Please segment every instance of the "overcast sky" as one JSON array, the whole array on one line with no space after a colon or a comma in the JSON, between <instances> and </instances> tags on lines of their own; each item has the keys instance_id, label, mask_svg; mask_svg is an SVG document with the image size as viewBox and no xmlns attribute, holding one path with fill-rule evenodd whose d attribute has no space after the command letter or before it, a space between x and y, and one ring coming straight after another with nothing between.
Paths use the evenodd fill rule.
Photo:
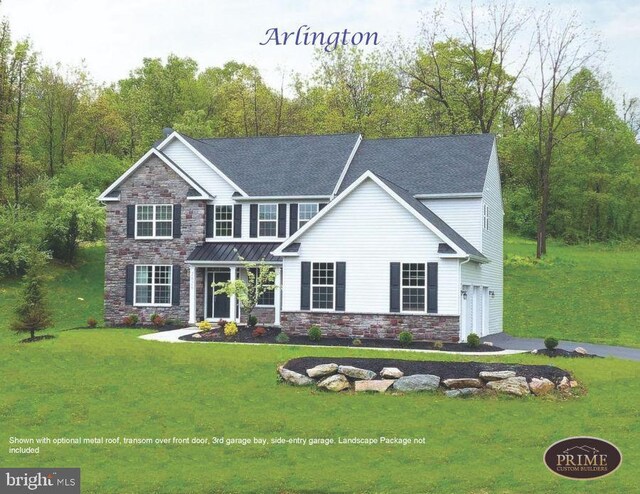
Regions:
<instances>
[{"instance_id":1,"label":"overcast sky","mask_svg":"<svg viewBox=\"0 0 640 494\"><path fill-rule=\"evenodd\" d=\"M381 43L394 41L399 34L408 39L416 35L420 12L427 12L444 3L424 0L331 0L317 1L274 0L268 1L230 0L2 0L0 14L9 20L15 38L30 37L35 48L46 62L78 65L83 61L96 81L110 83L127 76L130 70L140 65L142 57L165 57L170 53L193 58L203 67L220 65L231 59L256 65L270 85L279 85L279 70L292 71L308 74L313 62L313 49L308 46L260 46L267 29L274 27L292 31L304 23L314 30L329 32L341 30L378 32ZM560 13L578 10L584 23L599 32L607 52L601 69L609 73L615 83L610 92L618 99L623 92L640 97L640 2L629 0L617 1L557 0L549 3ZM531 0L519 2L524 6L535 4Z\"/></svg>"}]
</instances>

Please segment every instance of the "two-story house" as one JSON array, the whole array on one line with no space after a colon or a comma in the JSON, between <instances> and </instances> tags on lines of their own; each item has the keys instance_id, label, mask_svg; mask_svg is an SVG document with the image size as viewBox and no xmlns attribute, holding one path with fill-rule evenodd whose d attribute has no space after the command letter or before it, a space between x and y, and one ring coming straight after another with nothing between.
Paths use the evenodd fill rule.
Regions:
<instances>
[{"instance_id":1,"label":"two-story house","mask_svg":"<svg viewBox=\"0 0 640 494\"><path fill-rule=\"evenodd\" d=\"M485 335L502 331L503 270L502 265L503 213L497 152L493 134L387 139L364 139L358 134L197 139L166 129L164 137L98 197L107 210L105 301L105 320L118 325L126 315L134 313L147 320L153 312L192 324L199 320L240 320L243 316L237 300L216 293L211 284L246 276L242 261L266 261L276 272L276 289L263 295L255 312L262 324L281 325L284 332L305 334L311 324L318 324L325 334L349 337L393 337L406 328L418 339L464 340L470 332Z\"/></svg>"}]
</instances>

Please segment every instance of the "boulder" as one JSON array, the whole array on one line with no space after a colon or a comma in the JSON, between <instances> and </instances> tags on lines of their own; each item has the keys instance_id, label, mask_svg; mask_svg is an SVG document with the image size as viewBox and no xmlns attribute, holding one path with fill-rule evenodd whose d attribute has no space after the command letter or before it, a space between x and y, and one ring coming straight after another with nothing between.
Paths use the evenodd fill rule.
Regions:
<instances>
[{"instance_id":1,"label":"boulder","mask_svg":"<svg viewBox=\"0 0 640 494\"><path fill-rule=\"evenodd\" d=\"M462 388L458 389L451 389L444 392L447 397L464 397L474 395L480 393L482 390L478 388Z\"/></svg>"},{"instance_id":2,"label":"boulder","mask_svg":"<svg viewBox=\"0 0 640 494\"><path fill-rule=\"evenodd\" d=\"M397 368L393 367L384 367L380 372L380 376L384 378L387 378L396 379L404 376L404 373Z\"/></svg>"},{"instance_id":3,"label":"boulder","mask_svg":"<svg viewBox=\"0 0 640 494\"><path fill-rule=\"evenodd\" d=\"M548 379L544 378L533 378L529 384L530 391L535 395L540 396L545 395L555 389L554 383Z\"/></svg>"},{"instance_id":4,"label":"boulder","mask_svg":"<svg viewBox=\"0 0 640 494\"><path fill-rule=\"evenodd\" d=\"M490 346L494 346L492 342L488 341L483 342L484 345Z\"/></svg>"},{"instance_id":5,"label":"boulder","mask_svg":"<svg viewBox=\"0 0 640 494\"><path fill-rule=\"evenodd\" d=\"M516 375L515 371L482 371L478 374L480 378L486 381L496 381L515 377Z\"/></svg>"},{"instance_id":6,"label":"boulder","mask_svg":"<svg viewBox=\"0 0 640 494\"><path fill-rule=\"evenodd\" d=\"M574 352L584 355L587 355L588 353L586 349L582 347L576 347L574 350Z\"/></svg>"},{"instance_id":7,"label":"boulder","mask_svg":"<svg viewBox=\"0 0 640 494\"><path fill-rule=\"evenodd\" d=\"M335 374L326 378L318 383L318 387L326 389L330 391L338 392L350 388L350 383L344 375L340 374Z\"/></svg>"},{"instance_id":8,"label":"boulder","mask_svg":"<svg viewBox=\"0 0 640 494\"><path fill-rule=\"evenodd\" d=\"M326 364L322 364L306 370L308 377L320 377L328 375L335 374L338 369L338 365L334 363L330 363Z\"/></svg>"},{"instance_id":9,"label":"boulder","mask_svg":"<svg viewBox=\"0 0 640 494\"><path fill-rule=\"evenodd\" d=\"M339 366L337 370L339 374L343 374L344 375L355 379L370 380L376 378L376 373L370 370L358 368L350 366Z\"/></svg>"},{"instance_id":10,"label":"boulder","mask_svg":"<svg viewBox=\"0 0 640 494\"><path fill-rule=\"evenodd\" d=\"M398 379L394 382L393 387L394 390L404 392L433 391L438 388L440 381L440 377L438 376L426 374L414 374L416 375L405 376Z\"/></svg>"},{"instance_id":11,"label":"boulder","mask_svg":"<svg viewBox=\"0 0 640 494\"><path fill-rule=\"evenodd\" d=\"M455 389L468 388L481 388L485 385L482 380L475 378L455 378L453 379L447 379L443 381L444 385L449 388Z\"/></svg>"},{"instance_id":12,"label":"boulder","mask_svg":"<svg viewBox=\"0 0 640 494\"><path fill-rule=\"evenodd\" d=\"M371 391L383 393L395 382L393 379L385 379L381 380L359 380L355 381L355 392L362 392Z\"/></svg>"},{"instance_id":13,"label":"boulder","mask_svg":"<svg viewBox=\"0 0 640 494\"><path fill-rule=\"evenodd\" d=\"M571 388L569 379L565 376L564 376L558 384L557 387L558 390L564 393L569 392Z\"/></svg>"},{"instance_id":14,"label":"boulder","mask_svg":"<svg viewBox=\"0 0 640 494\"><path fill-rule=\"evenodd\" d=\"M301 386L307 386L315 384L315 381L304 375L290 370L280 366L278 368L278 372L281 377L284 381L294 385Z\"/></svg>"},{"instance_id":15,"label":"boulder","mask_svg":"<svg viewBox=\"0 0 640 494\"><path fill-rule=\"evenodd\" d=\"M194 333L193 335L192 333L192 338L197 339L201 339L202 337L203 336L199 333Z\"/></svg>"},{"instance_id":16,"label":"boulder","mask_svg":"<svg viewBox=\"0 0 640 494\"><path fill-rule=\"evenodd\" d=\"M571 380L569 383L570 387L573 388L578 386L578 382L574 380Z\"/></svg>"},{"instance_id":17,"label":"boulder","mask_svg":"<svg viewBox=\"0 0 640 494\"><path fill-rule=\"evenodd\" d=\"M501 393L510 394L520 396L529 395L530 390L525 377L511 377L500 380L488 382L487 387Z\"/></svg>"},{"instance_id":18,"label":"boulder","mask_svg":"<svg viewBox=\"0 0 640 494\"><path fill-rule=\"evenodd\" d=\"M530 353L533 354L537 354L538 352L538 350L536 349L533 350L532 349Z\"/></svg>"}]
</instances>

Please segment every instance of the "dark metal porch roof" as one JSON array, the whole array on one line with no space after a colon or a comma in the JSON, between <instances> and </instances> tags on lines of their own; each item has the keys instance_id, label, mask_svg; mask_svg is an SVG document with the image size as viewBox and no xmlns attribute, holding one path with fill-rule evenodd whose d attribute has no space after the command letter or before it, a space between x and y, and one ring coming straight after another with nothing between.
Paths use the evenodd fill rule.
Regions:
<instances>
[{"instance_id":1,"label":"dark metal porch roof","mask_svg":"<svg viewBox=\"0 0 640 494\"><path fill-rule=\"evenodd\" d=\"M257 262L263 260L267 262L280 262L282 257L274 256L270 253L279 246L281 242L206 242L195 247L195 248L188 257L187 262L194 261L229 262L241 262L240 258L250 262Z\"/></svg>"}]
</instances>

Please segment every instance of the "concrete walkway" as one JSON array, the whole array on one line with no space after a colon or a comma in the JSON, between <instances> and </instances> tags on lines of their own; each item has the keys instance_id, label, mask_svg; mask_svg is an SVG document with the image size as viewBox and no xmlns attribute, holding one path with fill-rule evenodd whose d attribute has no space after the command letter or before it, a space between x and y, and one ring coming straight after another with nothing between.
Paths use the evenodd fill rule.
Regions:
<instances>
[{"instance_id":1,"label":"concrete walkway","mask_svg":"<svg viewBox=\"0 0 640 494\"><path fill-rule=\"evenodd\" d=\"M188 341L180 340L179 338L186 335L192 334L198 331L196 328L186 328L167 331L163 331L142 335L139 338L152 341L158 341L172 343L210 343L205 341ZM393 348L380 348L362 347L367 350L412 352L456 354L470 356L500 356L524 353L524 350L505 350L493 352L453 352L436 350ZM215 343L234 345L264 345L264 343L245 343L225 342L221 341ZM316 348L336 348L335 346L313 345Z\"/></svg>"},{"instance_id":2,"label":"concrete walkway","mask_svg":"<svg viewBox=\"0 0 640 494\"><path fill-rule=\"evenodd\" d=\"M561 340L558 347L568 351L572 351L577 347L582 347L590 353L605 357L610 356L625 359L640 361L640 348L632 348L579 342L565 341ZM481 338L483 342L488 341L499 347L520 350L527 350L540 349L544 348L544 344L543 339L526 338L516 337L503 333L498 333Z\"/></svg>"}]
</instances>

